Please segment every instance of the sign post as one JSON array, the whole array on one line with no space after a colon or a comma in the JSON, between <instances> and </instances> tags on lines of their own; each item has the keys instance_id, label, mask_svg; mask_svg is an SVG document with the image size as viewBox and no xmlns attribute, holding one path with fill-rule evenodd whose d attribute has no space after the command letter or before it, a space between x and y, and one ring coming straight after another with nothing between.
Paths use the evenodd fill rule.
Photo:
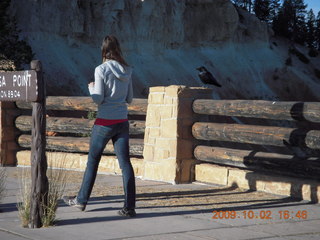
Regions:
<instances>
[{"instance_id":1,"label":"sign post","mask_svg":"<svg viewBox=\"0 0 320 240\"><path fill-rule=\"evenodd\" d=\"M41 219L45 212L44 208L47 206L48 184L48 180L46 175L47 167L47 162L45 150L46 148L46 139L45 135L46 127L46 99L44 79L43 78L41 62L37 60L33 60L31 63L31 70L10 72L0 72L0 101L28 101L32 102L32 133L31 156L31 175L32 181L31 185L30 228L39 228L43 225Z\"/></svg>"},{"instance_id":2,"label":"sign post","mask_svg":"<svg viewBox=\"0 0 320 240\"><path fill-rule=\"evenodd\" d=\"M37 79L37 87L36 91L37 93L36 100L32 104L32 132L31 155L31 175L32 179L31 190L30 222L30 228L38 228L42 226L42 222L41 219L44 213L44 209L47 205L48 188L48 180L46 174L47 169L46 148L46 138L45 134L46 128L46 100L45 87L42 70L42 66L40 61L36 60L31 62L31 69L36 71ZM28 97L32 98L30 97L33 96L29 93Z\"/></svg>"}]
</instances>

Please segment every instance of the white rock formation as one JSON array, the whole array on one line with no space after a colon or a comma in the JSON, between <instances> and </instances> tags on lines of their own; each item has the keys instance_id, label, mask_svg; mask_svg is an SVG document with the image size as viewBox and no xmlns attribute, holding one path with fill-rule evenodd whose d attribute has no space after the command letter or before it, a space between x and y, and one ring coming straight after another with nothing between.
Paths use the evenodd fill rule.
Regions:
<instances>
[{"instance_id":1,"label":"white rock formation","mask_svg":"<svg viewBox=\"0 0 320 240\"><path fill-rule=\"evenodd\" d=\"M102 38L107 34L116 35L120 39L125 57L134 68L134 91L136 97L146 97L149 86L180 84L190 86L203 86L197 75L196 67L203 65L214 74L223 86L221 89L215 88L214 98L221 98L303 100L320 100L320 79L314 75L315 68L320 69L320 58L312 58L309 64L302 63L296 56L292 56L292 67L285 64L288 57L288 45L286 41L273 38L270 30L266 24L261 22L254 16L242 10L235 8L229 0L79 0L24 0L11 0L11 14L16 17L23 35L32 47L37 59L42 61L46 75L49 95L88 95L87 83L93 79L93 72L96 65L100 64L100 46ZM307 56L306 50L301 47L301 51Z\"/></svg>"}]
</instances>

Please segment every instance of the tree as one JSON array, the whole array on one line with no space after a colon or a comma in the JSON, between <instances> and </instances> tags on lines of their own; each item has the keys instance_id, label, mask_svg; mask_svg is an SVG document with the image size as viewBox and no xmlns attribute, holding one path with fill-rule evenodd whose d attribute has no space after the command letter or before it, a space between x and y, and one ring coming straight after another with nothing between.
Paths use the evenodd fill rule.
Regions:
<instances>
[{"instance_id":1,"label":"tree","mask_svg":"<svg viewBox=\"0 0 320 240\"><path fill-rule=\"evenodd\" d=\"M279 10L278 14L275 18L272 25L276 35L282 36L287 38L291 38L291 30L290 32L291 26L291 22L293 9L292 8L292 4L291 0L285 0Z\"/></svg>"},{"instance_id":2,"label":"tree","mask_svg":"<svg viewBox=\"0 0 320 240\"><path fill-rule=\"evenodd\" d=\"M304 44L306 42L307 34L307 29L305 17L307 5L304 2L304 0L293 0L293 17L292 21L293 25L293 31L292 29L293 35L293 40L298 43L300 44Z\"/></svg>"},{"instance_id":3,"label":"tree","mask_svg":"<svg viewBox=\"0 0 320 240\"><path fill-rule=\"evenodd\" d=\"M7 59L13 60L17 69L20 70L23 64L29 64L33 57L33 54L31 48L26 41L19 39L19 31L15 19L14 19L8 15L7 11L10 5L11 0L1 0L0 3L0 57L3 56Z\"/></svg>"},{"instance_id":4,"label":"tree","mask_svg":"<svg viewBox=\"0 0 320 240\"><path fill-rule=\"evenodd\" d=\"M253 1L251 0L233 0L233 2L236 6L241 7L249 11L250 12L252 11Z\"/></svg>"},{"instance_id":5,"label":"tree","mask_svg":"<svg viewBox=\"0 0 320 240\"><path fill-rule=\"evenodd\" d=\"M317 15L316 21L315 26L316 24L315 37L316 47L320 52L320 10Z\"/></svg>"},{"instance_id":6,"label":"tree","mask_svg":"<svg viewBox=\"0 0 320 240\"><path fill-rule=\"evenodd\" d=\"M312 9L308 12L307 17L307 25L306 23L307 30L306 43L309 48L315 48L316 46L316 19Z\"/></svg>"},{"instance_id":7,"label":"tree","mask_svg":"<svg viewBox=\"0 0 320 240\"><path fill-rule=\"evenodd\" d=\"M307 31L305 19L306 7L308 6L304 2L304 0L284 0L283 4L279 10L278 16L275 19L273 23L273 28L276 34L291 39L291 40L301 44L304 44L306 40L306 35Z\"/></svg>"},{"instance_id":8,"label":"tree","mask_svg":"<svg viewBox=\"0 0 320 240\"><path fill-rule=\"evenodd\" d=\"M280 1L281 0L270 0L270 9L269 11L270 19L269 19L271 23L274 19L275 19L279 12L280 6L281 6Z\"/></svg>"},{"instance_id":9,"label":"tree","mask_svg":"<svg viewBox=\"0 0 320 240\"><path fill-rule=\"evenodd\" d=\"M260 20L268 22L270 18L270 0L255 0L253 10L255 14Z\"/></svg>"}]
</instances>

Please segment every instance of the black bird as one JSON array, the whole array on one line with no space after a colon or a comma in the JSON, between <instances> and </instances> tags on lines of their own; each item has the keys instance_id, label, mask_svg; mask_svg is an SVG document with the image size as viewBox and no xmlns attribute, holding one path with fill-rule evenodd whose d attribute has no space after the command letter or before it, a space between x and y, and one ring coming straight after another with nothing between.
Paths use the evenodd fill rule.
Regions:
<instances>
[{"instance_id":1,"label":"black bird","mask_svg":"<svg viewBox=\"0 0 320 240\"><path fill-rule=\"evenodd\" d=\"M210 84L214 85L218 87L221 87L221 83L220 85L217 81L209 71L203 66L196 68L199 72L198 77L199 75L200 80L205 84Z\"/></svg>"}]
</instances>

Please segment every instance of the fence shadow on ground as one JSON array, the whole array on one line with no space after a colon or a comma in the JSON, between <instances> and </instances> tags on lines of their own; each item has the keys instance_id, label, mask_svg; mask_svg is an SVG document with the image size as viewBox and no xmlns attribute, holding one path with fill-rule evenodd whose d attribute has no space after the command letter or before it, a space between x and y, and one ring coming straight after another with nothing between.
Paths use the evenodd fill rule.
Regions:
<instances>
[{"instance_id":1,"label":"fence shadow on ground","mask_svg":"<svg viewBox=\"0 0 320 240\"><path fill-rule=\"evenodd\" d=\"M256 183L260 180L278 183L279 181L279 176L288 176L292 178L282 179L280 184L290 184L290 197L297 199L304 199L304 181L312 180L308 184L310 189L309 192L309 198L312 203L316 203L319 202L318 193L318 187L320 178L319 174L320 168L320 153L319 149L313 149L308 146L318 140L312 139L307 140L308 133L311 131L320 129L320 123L310 121L304 116L305 106L305 102L297 102L291 107L290 112L292 119L296 121L296 127L290 134L287 142L284 138L283 141L285 150L290 152L292 156L290 159L279 159L275 158L266 159L255 156L258 151L252 151L248 156L244 157L244 163L250 168L253 162L262 169L269 171L268 177L263 177L259 179L259 175L255 171L246 174L246 178L248 181L249 186L251 190L259 190ZM263 165L264 162L272 163L268 165ZM273 175L274 173L279 175Z\"/></svg>"},{"instance_id":2,"label":"fence shadow on ground","mask_svg":"<svg viewBox=\"0 0 320 240\"><path fill-rule=\"evenodd\" d=\"M211 218L211 214L214 210L219 211L237 211L272 208L294 206L301 206L309 204L289 197L282 197L271 195L267 196L265 193L263 197L253 196L249 196L256 194L254 191L240 191L235 184L234 186L217 189L189 190L175 191L168 191L142 192L137 195L137 218L151 218L169 216L204 214L209 214L209 219ZM91 198L86 210L91 216L86 218L84 214L82 219L65 219L57 221L57 225L70 225L119 220L123 220L123 218L116 215L116 211L120 209L123 201L123 195L111 195ZM106 213L106 216L92 217L92 213L108 212L112 210L112 216ZM213 200L208 203L204 196ZM190 199L186 202L183 202L185 198ZM65 206L62 202L59 206L64 207ZM204 201L199 200L204 199Z\"/></svg>"}]
</instances>

